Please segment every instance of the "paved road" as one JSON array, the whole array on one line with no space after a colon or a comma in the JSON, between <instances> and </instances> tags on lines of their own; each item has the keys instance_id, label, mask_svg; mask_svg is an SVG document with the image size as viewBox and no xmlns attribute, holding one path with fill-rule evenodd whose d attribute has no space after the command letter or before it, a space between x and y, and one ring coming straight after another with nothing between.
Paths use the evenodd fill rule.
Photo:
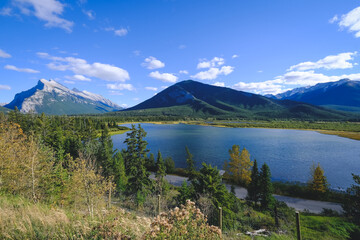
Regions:
<instances>
[{"instance_id":1,"label":"paved road","mask_svg":"<svg viewBox=\"0 0 360 240\"><path fill-rule=\"evenodd\" d=\"M277 195L273 195L277 200L285 202L288 206L294 208L295 210L302 211L307 210L313 213L321 213L324 208L331 209L338 212L342 212L342 208L340 204L328 202L311 200L304 199L284 196ZM169 183L176 186L179 186L188 178L172 175L165 176ZM238 198L243 199L247 196L247 190L241 187L235 186L235 193ZM231 186L230 184L226 184L226 188L230 190ZM154 178L154 175L151 175L150 178Z\"/></svg>"}]
</instances>

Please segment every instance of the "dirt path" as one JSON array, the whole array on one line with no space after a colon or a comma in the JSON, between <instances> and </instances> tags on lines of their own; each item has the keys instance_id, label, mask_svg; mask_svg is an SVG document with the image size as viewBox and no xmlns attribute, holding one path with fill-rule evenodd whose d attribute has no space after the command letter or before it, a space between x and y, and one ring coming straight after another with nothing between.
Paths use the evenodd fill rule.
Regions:
<instances>
[{"instance_id":1,"label":"dirt path","mask_svg":"<svg viewBox=\"0 0 360 240\"><path fill-rule=\"evenodd\" d=\"M320 201L310 200L298 198L283 196L277 195L273 195L277 200L285 202L288 206L293 208L299 211L308 211L314 213L321 213L324 208L333 210L338 212L342 212L342 208L340 204L336 203ZM170 184L177 186L181 186L184 180L188 178L179 176L171 175L164 176ZM241 187L235 186L235 193L238 198L243 199L247 196L247 190ZM227 189L230 190L231 186L230 184L226 184ZM150 178L154 178L154 175L151 175Z\"/></svg>"}]
</instances>

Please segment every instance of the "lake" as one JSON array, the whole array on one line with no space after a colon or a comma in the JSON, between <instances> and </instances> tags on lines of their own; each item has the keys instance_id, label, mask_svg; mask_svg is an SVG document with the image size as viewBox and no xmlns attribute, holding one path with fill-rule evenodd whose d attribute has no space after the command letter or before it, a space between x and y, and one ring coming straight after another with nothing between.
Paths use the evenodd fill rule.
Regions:
<instances>
[{"instance_id":1,"label":"lake","mask_svg":"<svg viewBox=\"0 0 360 240\"><path fill-rule=\"evenodd\" d=\"M186 167L186 158L185 145L193 155L198 167L204 162L222 169L225 160L229 159L229 149L235 144L239 145L241 149L245 147L250 152L252 160L257 159L259 167L265 162L270 166L273 180L307 182L310 177L310 166L319 162L324 171L331 188L336 189L345 189L353 184L351 173L360 174L360 141L340 137L332 135L321 134L314 131L279 129L245 128L225 128L180 124L153 124L145 123L140 124L148 134L145 139L148 143L148 148L156 156L158 149L164 158L170 156L174 159L176 167ZM126 148L124 142L126 134L112 136L114 147L119 149ZM131 123L123 125L131 128Z\"/></svg>"}]
</instances>

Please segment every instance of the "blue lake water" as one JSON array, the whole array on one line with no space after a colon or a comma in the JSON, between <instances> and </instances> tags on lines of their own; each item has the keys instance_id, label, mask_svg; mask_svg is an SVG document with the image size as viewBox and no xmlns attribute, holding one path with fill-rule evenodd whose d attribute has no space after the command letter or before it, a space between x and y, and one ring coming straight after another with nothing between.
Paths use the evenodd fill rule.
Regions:
<instances>
[{"instance_id":1,"label":"blue lake water","mask_svg":"<svg viewBox=\"0 0 360 240\"><path fill-rule=\"evenodd\" d=\"M319 163L324 170L331 188L336 189L345 189L353 184L351 173L360 174L360 141L353 140L332 135L327 135L312 131L296 130L249 128L222 128L206 126L189 125L181 124L161 125L145 123L141 125L147 133L145 140L148 142L148 149L156 155L159 149L164 157L170 156L174 159L176 167L186 167L186 156L185 147L187 145L193 155L198 167L204 162L222 169L225 160L229 160L229 155L228 150L235 144L248 149L251 155L251 159L257 159L260 166L265 162L268 164L271 170L273 180L307 182L310 177L310 168L313 163ZM112 136L114 147L119 149L126 148L124 142L126 134ZM125 126L132 127L130 124Z\"/></svg>"}]
</instances>

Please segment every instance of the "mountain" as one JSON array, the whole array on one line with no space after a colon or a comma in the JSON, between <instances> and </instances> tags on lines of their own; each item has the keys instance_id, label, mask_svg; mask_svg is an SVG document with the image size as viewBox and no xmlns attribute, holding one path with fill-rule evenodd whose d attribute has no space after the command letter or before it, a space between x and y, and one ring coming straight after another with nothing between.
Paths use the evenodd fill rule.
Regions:
<instances>
[{"instance_id":1,"label":"mountain","mask_svg":"<svg viewBox=\"0 0 360 240\"><path fill-rule=\"evenodd\" d=\"M304 102L315 105L320 106L327 107L339 110L347 111L360 112L360 81L352 81L348 79L343 79L336 82L319 83L314 86L298 88L273 96L273 98L278 99L287 99L291 100Z\"/></svg>"},{"instance_id":2,"label":"mountain","mask_svg":"<svg viewBox=\"0 0 360 240\"><path fill-rule=\"evenodd\" d=\"M340 119L349 118L344 113L319 107L304 103L301 103L289 100L283 100L271 99L260 95L239 91L224 87L219 87L190 80L187 80L173 85L164 90L153 97L131 108L116 113L117 115L130 116L164 116L197 117L238 118L256 118L261 119L284 118L309 119Z\"/></svg>"},{"instance_id":3,"label":"mountain","mask_svg":"<svg viewBox=\"0 0 360 240\"><path fill-rule=\"evenodd\" d=\"M10 111L10 109L0 106L0 112L4 112L5 113Z\"/></svg>"},{"instance_id":4,"label":"mountain","mask_svg":"<svg viewBox=\"0 0 360 240\"><path fill-rule=\"evenodd\" d=\"M68 115L73 114L78 114L101 113L119 110L123 108L106 99L100 95L91 93L86 91L80 91L76 89L71 90L53 80L40 79L36 86L26 91L16 94L14 100L3 107L14 109L15 105L21 112L27 113L31 112L36 113L40 113L44 112L46 114L60 115L64 114Z\"/></svg>"}]
</instances>

